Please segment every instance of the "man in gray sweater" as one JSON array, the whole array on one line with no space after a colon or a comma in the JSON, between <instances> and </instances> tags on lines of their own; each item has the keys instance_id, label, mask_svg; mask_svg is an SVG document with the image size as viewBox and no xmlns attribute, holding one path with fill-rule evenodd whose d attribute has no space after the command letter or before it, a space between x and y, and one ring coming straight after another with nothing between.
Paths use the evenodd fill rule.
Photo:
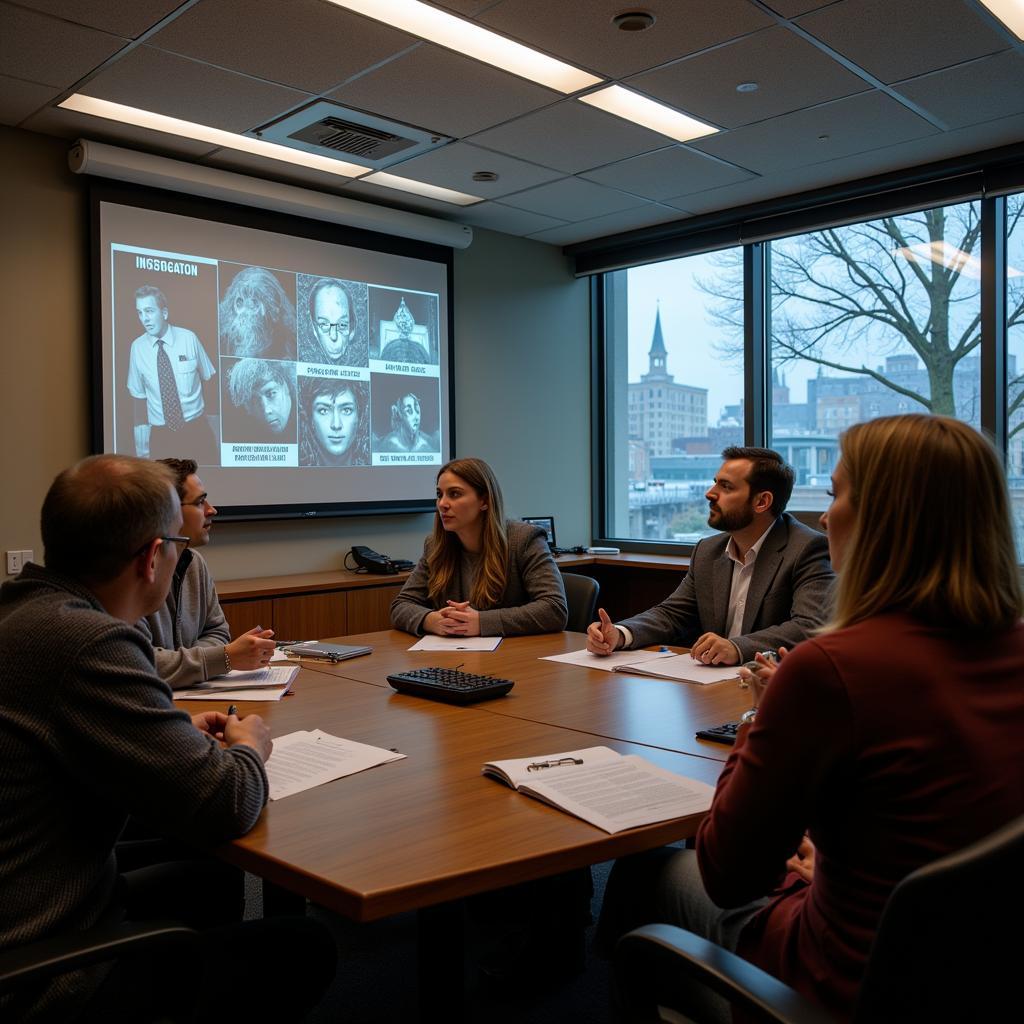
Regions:
<instances>
[{"instance_id":1,"label":"man in gray sweater","mask_svg":"<svg viewBox=\"0 0 1024 1024\"><path fill-rule=\"evenodd\" d=\"M133 916L125 875L119 875L115 845L129 814L186 843L216 844L248 832L258 820L269 793L264 765L272 747L267 728L258 716L239 717L212 710L192 717L174 706L170 689L155 673L151 643L133 624L164 602L183 544L181 509L168 469L154 462L103 454L86 459L57 477L45 498L41 520L46 568L30 563L17 578L0 586L0 859L0 951ZM119 972L102 965L0 998L0 1017L13 1020L68 1019ZM220 893L202 893L206 908L213 917Z\"/></svg>"},{"instance_id":2,"label":"man in gray sweater","mask_svg":"<svg viewBox=\"0 0 1024 1024\"><path fill-rule=\"evenodd\" d=\"M217 513L198 475L196 462L190 459L167 458L160 461L172 470L181 505L183 534L189 538L188 548L181 552L165 602L137 625L151 638L155 651L157 672L176 690L187 688L233 669L258 669L267 665L275 649L272 630L255 627L233 641L206 562L196 549L209 544L212 522Z\"/></svg>"}]
</instances>

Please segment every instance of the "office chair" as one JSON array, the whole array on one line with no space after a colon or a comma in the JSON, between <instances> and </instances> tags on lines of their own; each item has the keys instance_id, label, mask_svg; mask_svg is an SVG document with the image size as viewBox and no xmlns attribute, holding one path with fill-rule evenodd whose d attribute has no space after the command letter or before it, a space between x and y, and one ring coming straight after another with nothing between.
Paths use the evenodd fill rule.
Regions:
<instances>
[{"instance_id":1,"label":"office chair","mask_svg":"<svg viewBox=\"0 0 1024 1024\"><path fill-rule=\"evenodd\" d=\"M855 1024L908 1024L920 1021L938 1024L1002 1018L1019 999L1020 941L1003 937L1016 934L1024 898L1024 815L984 839L911 873L893 889L882 915L852 1019ZM781 982L731 952L685 930L669 925L649 925L629 933L616 946L614 961L615 996L618 1019L634 1023L660 1021L659 1006L681 1013L700 1024L700 1017L684 993L696 981L726 998L750 1020L803 1024L835 1024L835 1018Z\"/></svg>"},{"instance_id":2,"label":"office chair","mask_svg":"<svg viewBox=\"0 0 1024 1024\"><path fill-rule=\"evenodd\" d=\"M590 624L596 619L597 600L600 588L598 582L591 577L570 573L562 573L567 602L568 612L567 630L577 632L585 632Z\"/></svg>"},{"instance_id":3,"label":"office chair","mask_svg":"<svg viewBox=\"0 0 1024 1024\"><path fill-rule=\"evenodd\" d=\"M141 954L167 964L166 1011L146 1024L172 1024L176 1021L190 1019L193 998L180 982L186 971L200 962L199 933L174 921L123 922L41 940L0 952L0 997L20 988L61 974L126 956Z\"/></svg>"}]
</instances>

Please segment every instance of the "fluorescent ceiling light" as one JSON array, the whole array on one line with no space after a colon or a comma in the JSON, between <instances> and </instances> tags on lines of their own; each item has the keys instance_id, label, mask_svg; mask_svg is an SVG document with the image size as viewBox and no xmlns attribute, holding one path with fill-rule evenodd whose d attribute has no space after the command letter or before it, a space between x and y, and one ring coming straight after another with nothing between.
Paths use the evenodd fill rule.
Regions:
<instances>
[{"instance_id":1,"label":"fluorescent ceiling light","mask_svg":"<svg viewBox=\"0 0 1024 1024\"><path fill-rule=\"evenodd\" d=\"M602 79L506 38L478 25L415 0L329 0L336 5L377 20L442 46L566 94L598 84Z\"/></svg>"},{"instance_id":2,"label":"fluorescent ceiling light","mask_svg":"<svg viewBox=\"0 0 1024 1024\"><path fill-rule=\"evenodd\" d=\"M982 4L1004 25L1019 38L1024 40L1024 0L981 0Z\"/></svg>"},{"instance_id":3,"label":"fluorescent ceiling light","mask_svg":"<svg viewBox=\"0 0 1024 1024\"><path fill-rule=\"evenodd\" d=\"M681 142L685 142L716 133L719 129L618 85L612 85L579 98L581 101Z\"/></svg>"},{"instance_id":4,"label":"fluorescent ceiling light","mask_svg":"<svg viewBox=\"0 0 1024 1024\"><path fill-rule=\"evenodd\" d=\"M463 206L467 206L483 201L481 197L474 196L453 190L383 172L375 172L360 180L380 185L385 187L412 193L444 202Z\"/></svg>"},{"instance_id":5,"label":"fluorescent ceiling light","mask_svg":"<svg viewBox=\"0 0 1024 1024\"><path fill-rule=\"evenodd\" d=\"M974 256L949 244L944 240L936 241L915 243L909 246L896 248L896 252L911 262L930 262L956 272L973 280L981 280L982 263ZM1007 277L1022 277L1024 273L1008 265L1007 270Z\"/></svg>"},{"instance_id":6,"label":"fluorescent ceiling light","mask_svg":"<svg viewBox=\"0 0 1024 1024\"><path fill-rule=\"evenodd\" d=\"M347 178L359 177L369 173L370 168L293 149L247 136L80 94L74 94L59 104L61 108L211 144L229 149L315 169Z\"/></svg>"}]
</instances>

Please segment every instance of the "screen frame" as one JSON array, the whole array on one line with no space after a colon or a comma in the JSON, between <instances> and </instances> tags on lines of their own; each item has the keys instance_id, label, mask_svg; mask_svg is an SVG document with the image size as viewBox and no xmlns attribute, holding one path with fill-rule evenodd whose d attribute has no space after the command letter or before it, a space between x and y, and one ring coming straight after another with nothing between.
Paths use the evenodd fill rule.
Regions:
<instances>
[{"instance_id":1,"label":"screen frame","mask_svg":"<svg viewBox=\"0 0 1024 1024\"><path fill-rule=\"evenodd\" d=\"M522 517L522 521L538 527L544 530L546 534L546 538L551 548L556 547L556 540L554 520L554 516L535 516L531 517Z\"/></svg>"},{"instance_id":2,"label":"screen frame","mask_svg":"<svg viewBox=\"0 0 1024 1024\"><path fill-rule=\"evenodd\" d=\"M108 397L104 392L102 302L101 204L110 203L328 243L440 263L446 271L448 351L447 381L448 393L448 450L450 459L455 455L455 375L456 343L454 331L454 250L448 246L413 240L333 223L154 188L90 177L88 192L89 216L89 266L91 382L90 401L91 430L90 445L92 454L104 453L104 406ZM218 521L259 521L434 512L437 504L432 493L421 498L362 501L251 505L218 505Z\"/></svg>"}]
</instances>

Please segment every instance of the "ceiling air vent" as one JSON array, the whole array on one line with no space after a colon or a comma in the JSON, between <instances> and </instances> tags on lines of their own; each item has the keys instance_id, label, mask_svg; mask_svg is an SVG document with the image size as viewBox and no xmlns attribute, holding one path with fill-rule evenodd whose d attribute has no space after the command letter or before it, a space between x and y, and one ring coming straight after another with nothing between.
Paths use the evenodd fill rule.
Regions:
<instances>
[{"instance_id":1,"label":"ceiling air vent","mask_svg":"<svg viewBox=\"0 0 1024 1024\"><path fill-rule=\"evenodd\" d=\"M317 101L303 109L254 132L260 139L323 156L340 158L378 169L400 162L447 144L450 138L346 108L326 101Z\"/></svg>"}]
</instances>

